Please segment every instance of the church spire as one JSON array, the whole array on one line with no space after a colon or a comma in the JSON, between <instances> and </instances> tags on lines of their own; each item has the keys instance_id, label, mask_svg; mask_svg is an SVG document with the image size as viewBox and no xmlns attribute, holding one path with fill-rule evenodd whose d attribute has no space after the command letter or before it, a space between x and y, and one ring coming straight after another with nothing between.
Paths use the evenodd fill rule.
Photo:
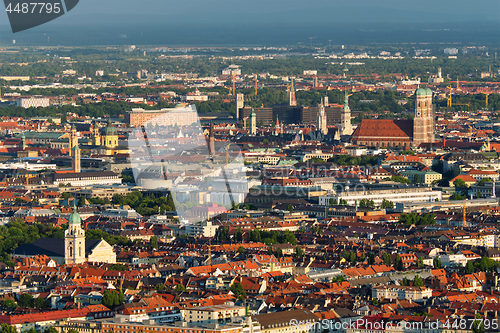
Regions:
<instances>
[{"instance_id":1,"label":"church spire","mask_svg":"<svg viewBox=\"0 0 500 333\"><path fill-rule=\"evenodd\" d=\"M345 93L344 104L342 108L341 115L341 135L351 135L353 131L352 129L351 120L351 111L349 106L348 101L349 96L346 89Z\"/></svg>"}]
</instances>

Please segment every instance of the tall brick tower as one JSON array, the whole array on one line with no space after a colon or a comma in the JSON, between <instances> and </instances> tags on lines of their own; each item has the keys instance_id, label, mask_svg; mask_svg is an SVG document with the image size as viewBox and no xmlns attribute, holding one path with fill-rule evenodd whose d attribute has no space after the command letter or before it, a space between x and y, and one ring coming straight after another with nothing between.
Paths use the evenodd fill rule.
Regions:
<instances>
[{"instance_id":1,"label":"tall brick tower","mask_svg":"<svg viewBox=\"0 0 500 333\"><path fill-rule=\"evenodd\" d=\"M416 94L415 115L413 125L413 146L418 147L422 143L428 143L434 141L434 120L432 102L432 91L428 88L420 88L416 90Z\"/></svg>"}]
</instances>

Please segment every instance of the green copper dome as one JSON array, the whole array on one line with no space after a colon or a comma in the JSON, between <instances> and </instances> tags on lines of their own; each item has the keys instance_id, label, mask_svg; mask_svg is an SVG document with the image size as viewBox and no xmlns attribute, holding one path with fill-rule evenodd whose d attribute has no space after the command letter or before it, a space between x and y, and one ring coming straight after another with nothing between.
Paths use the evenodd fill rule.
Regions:
<instances>
[{"instance_id":1,"label":"green copper dome","mask_svg":"<svg viewBox=\"0 0 500 333\"><path fill-rule=\"evenodd\" d=\"M427 87L421 87L417 89L415 94L418 96L425 96L432 95L432 91Z\"/></svg>"},{"instance_id":2,"label":"green copper dome","mask_svg":"<svg viewBox=\"0 0 500 333\"><path fill-rule=\"evenodd\" d=\"M70 215L68 220L70 221L68 222L70 225L73 224L81 224L82 221L80 216L77 212L76 204L75 201L73 207L73 211Z\"/></svg>"},{"instance_id":3,"label":"green copper dome","mask_svg":"<svg viewBox=\"0 0 500 333\"><path fill-rule=\"evenodd\" d=\"M101 129L101 135L105 135L108 136L113 135L117 135L117 131L116 128L114 128L111 122L111 120L108 120L107 125L107 126Z\"/></svg>"}]
</instances>

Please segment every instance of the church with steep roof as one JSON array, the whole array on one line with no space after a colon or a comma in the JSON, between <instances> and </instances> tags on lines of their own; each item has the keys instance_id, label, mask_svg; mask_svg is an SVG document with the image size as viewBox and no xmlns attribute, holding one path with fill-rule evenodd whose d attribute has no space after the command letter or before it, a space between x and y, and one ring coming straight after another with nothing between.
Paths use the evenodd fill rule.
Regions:
<instances>
[{"instance_id":1,"label":"church with steep roof","mask_svg":"<svg viewBox=\"0 0 500 333\"><path fill-rule=\"evenodd\" d=\"M73 210L68 219L68 228L65 232L65 238L41 238L30 244L23 244L14 250L12 255L16 257L32 257L36 255L46 255L59 264L77 264L87 262L93 262L116 263L116 255L112 246L103 239L97 240L90 240L85 238L85 232L82 228L81 223L82 221L80 216L77 212L76 205Z\"/></svg>"},{"instance_id":2,"label":"church with steep roof","mask_svg":"<svg viewBox=\"0 0 500 333\"><path fill-rule=\"evenodd\" d=\"M353 144L364 146L380 148L396 148L405 149L416 148L425 143L432 143L434 140L434 117L432 103L432 91L428 88L421 88L416 89L415 115L413 120L401 119L363 119L352 135L351 140Z\"/></svg>"},{"instance_id":3,"label":"church with steep roof","mask_svg":"<svg viewBox=\"0 0 500 333\"><path fill-rule=\"evenodd\" d=\"M89 155L96 154L104 155L127 154L131 152L128 147L120 145L118 131L113 125L109 119L105 127L99 128L96 122L93 123L91 130L92 135L90 144L81 147L84 153Z\"/></svg>"}]
</instances>

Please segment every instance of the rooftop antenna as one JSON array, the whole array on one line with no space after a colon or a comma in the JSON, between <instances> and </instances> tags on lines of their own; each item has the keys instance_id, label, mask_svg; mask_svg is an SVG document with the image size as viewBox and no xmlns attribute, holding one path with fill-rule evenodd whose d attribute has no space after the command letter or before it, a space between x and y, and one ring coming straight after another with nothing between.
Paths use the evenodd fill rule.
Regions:
<instances>
[{"instance_id":1,"label":"rooftop antenna","mask_svg":"<svg viewBox=\"0 0 500 333\"><path fill-rule=\"evenodd\" d=\"M310 41L310 46L312 49L312 40L318 37L309 37Z\"/></svg>"}]
</instances>

